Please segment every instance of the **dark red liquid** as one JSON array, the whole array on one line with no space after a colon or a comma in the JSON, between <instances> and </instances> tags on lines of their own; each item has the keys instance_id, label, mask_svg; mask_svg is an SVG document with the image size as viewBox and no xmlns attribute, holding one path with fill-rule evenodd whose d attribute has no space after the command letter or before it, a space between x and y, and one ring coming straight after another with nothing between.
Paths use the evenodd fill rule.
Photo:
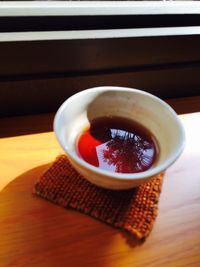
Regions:
<instances>
[{"instance_id":1,"label":"dark red liquid","mask_svg":"<svg viewBox=\"0 0 200 267\"><path fill-rule=\"evenodd\" d=\"M92 121L89 129L85 130L79 137L77 145L78 155L87 162L102 169L114 172L123 173L131 173L142 172L150 168L155 161L158 151L158 147L152 134L145 128L139 124L131 120L118 117L102 117Z\"/></svg>"}]
</instances>

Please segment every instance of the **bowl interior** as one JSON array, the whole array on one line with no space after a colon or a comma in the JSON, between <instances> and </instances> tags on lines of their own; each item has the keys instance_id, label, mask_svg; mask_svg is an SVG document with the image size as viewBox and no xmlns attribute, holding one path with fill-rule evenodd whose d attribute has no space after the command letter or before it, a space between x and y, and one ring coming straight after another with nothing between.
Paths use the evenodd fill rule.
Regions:
<instances>
[{"instance_id":1,"label":"bowl interior","mask_svg":"<svg viewBox=\"0 0 200 267\"><path fill-rule=\"evenodd\" d=\"M151 169L161 165L166 166L171 164L181 152L184 138L182 127L174 111L169 106L159 99L147 93L134 89L106 87L86 90L71 97L63 104L57 113L54 126L57 137L60 143L66 152L68 154L78 158L76 151L76 143L79 135L90 123L95 118L105 116L118 116L131 119L143 125L150 130L157 140L159 145L159 155L158 159Z\"/></svg>"}]
</instances>

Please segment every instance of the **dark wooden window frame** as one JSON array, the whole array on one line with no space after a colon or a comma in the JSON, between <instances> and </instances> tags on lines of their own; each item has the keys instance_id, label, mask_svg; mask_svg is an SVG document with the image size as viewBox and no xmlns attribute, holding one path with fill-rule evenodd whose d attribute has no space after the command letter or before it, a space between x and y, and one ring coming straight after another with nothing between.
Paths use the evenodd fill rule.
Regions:
<instances>
[{"instance_id":1,"label":"dark wooden window frame","mask_svg":"<svg viewBox=\"0 0 200 267\"><path fill-rule=\"evenodd\" d=\"M197 11L194 15L191 11L189 14L140 14L106 15L90 16L86 15L76 16L19 16L0 16L0 56L1 60L0 69L0 116L21 115L55 111L66 98L79 91L94 86L108 85L127 86L142 89L164 98L180 97L196 95L200 95L200 16ZM84 32L90 37L82 38L67 38L73 32L77 34ZM107 34L108 30L111 35L106 37L93 37L100 31ZM124 32L132 32L127 37ZM53 35L54 33L56 37L45 38ZM59 38L59 33L65 37ZM112 30L115 36L112 37Z\"/></svg>"}]
</instances>

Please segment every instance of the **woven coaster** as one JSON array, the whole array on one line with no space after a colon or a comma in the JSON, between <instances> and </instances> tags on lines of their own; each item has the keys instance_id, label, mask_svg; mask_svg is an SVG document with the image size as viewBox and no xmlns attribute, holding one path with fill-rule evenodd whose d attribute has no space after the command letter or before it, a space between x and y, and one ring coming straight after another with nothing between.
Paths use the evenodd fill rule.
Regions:
<instances>
[{"instance_id":1,"label":"woven coaster","mask_svg":"<svg viewBox=\"0 0 200 267\"><path fill-rule=\"evenodd\" d=\"M91 216L103 222L126 231L135 237L140 240L145 239L151 231L157 215L158 209L158 202L161 191L163 174L158 175L157 177L135 189L123 190L117 191L104 189L93 185L76 172L69 162L65 155L60 155L48 170L43 174L35 185L35 193L40 196L48 200L65 208L72 208Z\"/></svg>"}]
</instances>

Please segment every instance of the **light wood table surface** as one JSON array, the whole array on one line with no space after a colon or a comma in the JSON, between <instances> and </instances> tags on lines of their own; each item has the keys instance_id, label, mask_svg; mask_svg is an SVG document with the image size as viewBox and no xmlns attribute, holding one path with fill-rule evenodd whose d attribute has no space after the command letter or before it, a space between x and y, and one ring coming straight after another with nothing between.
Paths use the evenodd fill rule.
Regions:
<instances>
[{"instance_id":1,"label":"light wood table surface","mask_svg":"<svg viewBox=\"0 0 200 267\"><path fill-rule=\"evenodd\" d=\"M0 142L0 267L78 267L92 266L97 267L119 267L124 266L131 267L138 266L147 267L200 266L200 113L196 112L179 116L185 128L187 141L185 149L178 161L167 170L159 203L159 213L152 232L145 242L139 245L133 240L122 232L78 212L61 208L33 195L32 190L35 182L48 167L58 154L62 153L53 133L49 130L53 118L53 114L15 118L0 119L0 133L3 137ZM189 98L169 101L177 111L186 112L194 111L194 107L200 111L200 97Z\"/></svg>"}]
</instances>

